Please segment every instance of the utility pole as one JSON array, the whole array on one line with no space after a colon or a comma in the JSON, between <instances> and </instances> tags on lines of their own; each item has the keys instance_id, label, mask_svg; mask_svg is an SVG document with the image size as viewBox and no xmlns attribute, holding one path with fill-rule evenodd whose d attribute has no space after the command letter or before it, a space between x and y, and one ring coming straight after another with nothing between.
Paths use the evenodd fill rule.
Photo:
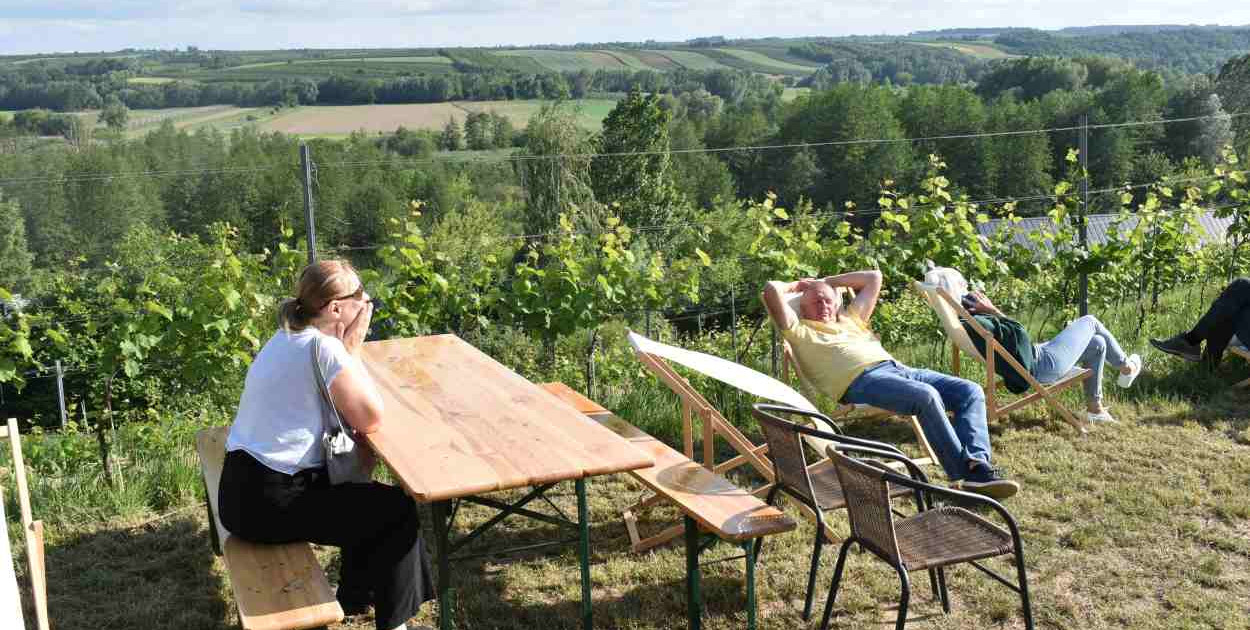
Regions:
<instances>
[{"instance_id":1,"label":"utility pole","mask_svg":"<svg viewBox=\"0 0 1250 630\"><path fill-rule=\"evenodd\" d=\"M55 364L56 370L57 385L59 406L61 426L63 431L67 428L67 414L64 391L63 378L64 372L62 366L61 361L57 360Z\"/></svg>"},{"instance_id":2,"label":"utility pole","mask_svg":"<svg viewBox=\"0 0 1250 630\"><path fill-rule=\"evenodd\" d=\"M1088 244L1087 223L1089 196L1088 145L1088 114L1082 114L1080 120L1079 151L1079 158L1082 171L1082 177L1080 185L1081 200L1078 222L1078 230L1079 246L1082 252L1087 252ZM1081 316L1088 315L1088 274L1083 264L1079 277L1079 311Z\"/></svg>"},{"instance_id":3,"label":"utility pole","mask_svg":"<svg viewBox=\"0 0 1250 630\"><path fill-rule=\"evenodd\" d=\"M308 145L301 143L300 150L301 169L303 176L304 207L307 231L308 264L317 262L316 244L314 218L314 201L312 189L312 170L313 166Z\"/></svg>"}]
</instances>

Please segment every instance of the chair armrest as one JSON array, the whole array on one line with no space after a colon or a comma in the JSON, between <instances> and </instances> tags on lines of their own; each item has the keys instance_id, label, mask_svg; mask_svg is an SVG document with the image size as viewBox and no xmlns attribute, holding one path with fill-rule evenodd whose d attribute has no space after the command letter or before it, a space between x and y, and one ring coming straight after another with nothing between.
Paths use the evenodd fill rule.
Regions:
<instances>
[{"instance_id":1,"label":"chair armrest","mask_svg":"<svg viewBox=\"0 0 1250 630\"><path fill-rule=\"evenodd\" d=\"M892 453L898 456L906 457L904 453L898 448L888 444L871 440L849 436L841 433L832 433L796 424L794 429L804 435L815 437L839 443ZM837 427L827 416L818 412L803 410L779 404L761 403L755 405L760 409L776 413L789 414L802 416Z\"/></svg>"},{"instance_id":2,"label":"chair armrest","mask_svg":"<svg viewBox=\"0 0 1250 630\"><path fill-rule=\"evenodd\" d=\"M885 470L887 481L923 492L932 495L957 499L963 502L985 505L996 511L1007 525L1015 543L1019 548L1020 544L1019 528L1016 520L1002 504L992 498L978 494L935 485L924 481L920 481L900 475L890 470ZM926 505L933 503L929 501Z\"/></svg>"},{"instance_id":3,"label":"chair armrest","mask_svg":"<svg viewBox=\"0 0 1250 630\"><path fill-rule=\"evenodd\" d=\"M908 457L896 449L882 450L873 446L874 442L863 440L857 440L868 444L838 443L830 444L829 448L844 453L852 453L866 455L901 463L909 472L911 479L924 484L929 483L929 479L922 469ZM887 472L901 477L896 471L881 463L869 461L869 462L880 467Z\"/></svg>"},{"instance_id":4,"label":"chair armrest","mask_svg":"<svg viewBox=\"0 0 1250 630\"><path fill-rule=\"evenodd\" d=\"M804 410L787 405L774 403L757 403L755 406L763 410L775 413L802 416L820 423L827 425L831 431L837 434L841 437L842 431L841 427L826 415L817 411ZM826 436L818 436L828 439L833 439ZM807 427L801 427L800 428L807 429Z\"/></svg>"}]
</instances>

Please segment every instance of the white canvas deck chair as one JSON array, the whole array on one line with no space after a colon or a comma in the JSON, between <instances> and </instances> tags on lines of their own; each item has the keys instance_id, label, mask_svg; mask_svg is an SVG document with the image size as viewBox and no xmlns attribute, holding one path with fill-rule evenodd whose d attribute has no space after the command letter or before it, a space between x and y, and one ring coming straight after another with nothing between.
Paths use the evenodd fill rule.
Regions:
<instances>
[{"instance_id":1,"label":"white canvas deck chair","mask_svg":"<svg viewBox=\"0 0 1250 630\"><path fill-rule=\"evenodd\" d=\"M969 291L967 280L955 269L940 267L928 271L923 282L915 282L913 286L921 294L937 316L952 347L951 375L960 376L960 352L968 353L986 367L986 380L984 387L988 420L993 423L1000 417L1042 399L1066 421L1084 434L1088 425L1058 400L1058 393L1090 377L1092 373L1090 369L1078 368L1051 385L1042 385L983 327L977 323L961 303L962 296ZM1005 361L1028 382L1030 392L1005 405L998 405L997 386L1000 380L995 367L999 360ZM976 334L980 335L989 350L984 357L977 351L972 339L961 324L966 320Z\"/></svg>"},{"instance_id":2,"label":"white canvas deck chair","mask_svg":"<svg viewBox=\"0 0 1250 630\"><path fill-rule=\"evenodd\" d=\"M1230 341L1228 348L1229 351L1245 360L1250 361L1250 348L1246 344L1239 340L1235 335ZM1243 388L1250 387L1250 377L1233 385L1234 388Z\"/></svg>"},{"instance_id":3,"label":"white canvas deck chair","mask_svg":"<svg viewBox=\"0 0 1250 630\"><path fill-rule=\"evenodd\" d=\"M47 591L44 551L44 533L42 521L33 521L29 494L16 419L10 418L5 426L0 426L0 438L8 437L10 443L13 469L12 474L16 481L22 527L27 554L28 570L35 607L37 630L48 630ZM6 565L0 568L0 623L0 627L9 627L10 615L16 615L16 628L23 628L21 607L13 567L3 506L3 492L0 491L0 539L0 562ZM13 613L6 612L10 599L15 604Z\"/></svg>"},{"instance_id":4,"label":"white canvas deck chair","mask_svg":"<svg viewBox=\"0 0 1250 630\"><path fill-rule=\"evenodd\" d=\"M702 465L718 475L748 464L768 482L751 492L758 496L765 496L774 482L773 463L764 457L768 448L766 444L756 445L733 425L684 378L672 368L671 361L752 395L807 411L817 411L816 407L804 396L785 384L759 372L725 359L660 343L630 331L628 338L640 362L679 397L682 405L683 453L694 460L694 418L698 418L701 424L703 451ZM662 544L683 534L683 526L679 524L647 538L641 538L637 529L636 512L661 502L659 495L653 495L625 509L624 518L634 551L640 551ZM724 438L739 454L721 463L715 461L716 436ZM822 455L822 460L811 467L828 465L823 455L830 441L806 436L808 445ZM805 506L799 506L809 518L817 518L816 514ZM826 430L830 427L817 427Z\"/></svg>"},{"instance_id":5,"label":"white canvas deck chair","mask_svg":"<svg viewBox=\"0 0 1250 630\"><path fill-rule=\"evenodd\" d=\"M786 382L791 382L791 370L797 380L801 391L810 398L819 399L821 390L803 373L793 349L783 336L780 340L783 358L783 377ZM849 420L867 418L881 418L898 416L893 412L867 405L838 403L836 407L825 414L836 420ZM937 464L938 460L930 445L916 416L907 416L925 457L913 461L919 465ZM795 314L801 313L800 304L802 293L788 293L782 297ZM854 299L854 292L846 287L838 287L834 289L836 298L842 305ZM773 313L765 300L764 305L771 322L775 327L780 314Z\"/></svg>"}]
</instances>

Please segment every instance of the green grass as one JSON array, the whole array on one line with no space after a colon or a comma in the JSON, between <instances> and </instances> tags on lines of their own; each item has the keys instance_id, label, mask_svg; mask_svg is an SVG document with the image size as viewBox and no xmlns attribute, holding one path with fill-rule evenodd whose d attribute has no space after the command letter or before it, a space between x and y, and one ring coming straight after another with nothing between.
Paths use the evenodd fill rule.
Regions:
<instances>
[{"instance_id":1,"label":"green grass","mask_svg":"<svg viewBox=\"0 0 1250 630\"><path fill-rule=\"evenodd\" d=\"M728 48L721 48L716 50L733 56L757 66L771 69L776 72L789 73L811 73L816 66L801 65L782 61L753 50Z\"/></svg>"},{"instance_id":2,"label":"green grass","mask_svg":"<svg viewBox=\"0 0 1250 630\"><path fill-rule=\"evenodd\" d=\"M1247 628L1250 582L1250 394L1228 386L1250 372L1247 362L1229 358L1217 373L1155 353L1145 353L1146 370L1131 390L1119 390L1108 376L1106 400L1120 422L1081 436L1036 404L991 427L995 458L1024 489L1006 503L1021 525L1037 628L1168 630L1175 628ZM110 492L101 482L90 435L27 437L35 515L47 522L50 613L58 629L171 627L222 630L238 621L220 562L210 555L190 438L197 426L227 422L229 411L208 414L168 417L160 424L125 425L114 446L124 487ZM645 494L627 476L595 477L588 483L593 547L591 571L596 628L661 629L683 626L685 562L680 544L641 554L631 554L619 511ZM577 626L579 583L575 547L518 556L489 556L452 565L457 628L568 628ZM595 397L628 420L678 445L680 409L674 396L638 367L614 325L604 331L600 388ZM910 628L1021 628L1016 595L966 566L949 573L953 613L944 617L921 573L914 576ZM814 527L804 520L796 531L768 539L757 575L760 628L815 628L799 618ZM834 628L885 628L893 618L898 585L892 572L868 553L851 554L834 618ZM1142 351L1147 336L1170 333L1190 322L1213 294L1211 286L1169 294L1137 336L1135 303L1098 313L1130 351ZM717 630L744 627L741 561L729 561L704 567L705 627ZM887 346L908 364L944 369L949 357L930 316L910 331L923 341ZM551 540L562 533L542 524L510 518L473 552ZM731 390L692 376L691 382L756 440L761 438ZM845 431L914 448L910 428L900 421L849 423ZM1065 315L1041 305L1016 312L1039 339L1055 332ZM728 332L677 341L680 345L728 356L733 342ZM668 507L640 514L643 534L659 530L677 517ZM837 549L827 546L818 577L817 612L823 604ZM558 378L583 391L585 387L568 361L554 374L525 373L534 380ZM463 506L455 528L462 534L489 516L482 508ZM766 371L766 330L757 335L744 361ZM516 364L519 349L502 339L481 346L505 363ZM567 513L576 506L571 487L558 486L553 501ZM335 551L317 548L333 582L338 572ZM844 513L827 518L837 539L848 534ZM373 618L363 615L336 628L371 629ZM705 561L734 555L729 545L705 553ZM427 605L416 622L435 625L435 607ZM674 341L672 328L658 324L662 340ZM745 344L752 327L743 327L736 343ZM759 482L750 475L737 475L742 486ZM915 308L914 297L904 297L898 308ZM575 346L561 347L568 357L581 356ZM967 360L964 377L980 378ZM1064 400L1079 405L1078 393L1068 392ZM7 449L0 453L0 471L7 468ZM11 539L20 541L20 530L10 525Z\"/></svg>"},{"instance_id":3,"label":"green grass","mask_svg":"<svg viewBox=\"0 0 1250 630\"><path fill-rule=\"evenodd\" d=\"M132 77L126 80L128 83L137 84L152 84L157 85L174 82L176 79L165 77Z\"/></svg>"},{"instance_id":4,"label":"green grass","mask_svg":"<svg viewBox=\"0 0 1250 630\"><path fill-rule=\"evenodd\" d=\"M810 94L810 88L789 87L783 89L782 98L783 102L792 102L802 95Z\"/></svg>"},{"instance_id":5,"label":"green grass","mask_svg":"<svg viewBox=\"0 0 1250 630\"><path fill-rule=\"evenodd\" d=\"M929 46L952 49L981 59L1001 59L1018 57L1020 55L1013 55L993 46L982 43L946 42L921 42L917 41L912 43Z\"/></svg>"},{"instance_id":6,"label":"green grass","mask_svg":"<svg viewBox=\"0 0 1250 630\"><path fill-rule=\"evenodd\" d=\"M670 59L673 63L681 67L694 70L709 70L728 67L727 66L710 57L699 52L684 50L656 50L652 51L644 51Z\"/></svg>"},{"instance_id":7,"label":"green grass","mask_svg":"<svg viewBox=\"0 0 1250 630\"><path fill-rule=\"evenodd\" d=\"M562 72L567 71L610 69L621 69L633 67L646 67L636 60L628 62L621 57L629 57L621 53L604 51L580 51L540 50L518 50L498 51L493 54L504 57L515 57L531 59L549 70Z\"/></svg>"}]
</instances>

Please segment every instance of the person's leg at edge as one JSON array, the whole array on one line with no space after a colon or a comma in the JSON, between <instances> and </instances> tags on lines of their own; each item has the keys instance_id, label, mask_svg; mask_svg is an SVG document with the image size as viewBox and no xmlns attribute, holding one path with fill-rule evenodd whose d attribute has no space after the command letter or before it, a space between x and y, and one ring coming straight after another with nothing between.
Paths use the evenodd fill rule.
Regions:
<instances>
[{"instance_id":1,"label":"person's leg at edge","mask_svg":"<svg viewBox=\"0 0 1250 630\"><path fill-rule=\"evenodd\" d=\"M1083 382L1086 404L1089 411L1096 414L1103 411L1101 404L1102 367L1105 362L1123 374L1131 371L1127 357L1112 333L1093 315L1085 315L1073 321L1055 337L1039 346L1040 352L1034 367L1034 376L1043 384L1055 383L1065 375L1079 362L1094 373Z\"/></svg>"},{"instance_id":2,"label":"person's leg at edge","mask_svg":"<svg viewBox=\"0 0 1250 630\"><path fill-rule=\"evenodd\" d=\"M954 412L953 427L960 442L964 446L966 459L991 464L991 454L984 392L981 386L971 381L931 370L916 368L905 368L905 373L910 380L930 386L938 395L944 408ZM949 426L953 425L943 414L941 423Z\"/></svg>"},{"instance_id":3,"label":"person's leg at edge","mask_svg":"<svg viewBox=\"0 0 1250 630\"><path fill-rule=\"evenodd\" d=\"M1228 326L1229 322L1235 321L1242 312L1250 308L1250 278L1236 278L1228 285L1216 299L1208 310L1192 329L1183 335L1188 342L1195 345L1208 338L1211 332L1218 328Z\"/></svg>"},{"instance_id":4,"label":"person's leg at edge","mask_svg":"<svg viewBox=\"0 0 1250 630\"><path fill-rule=\"evenodd\" d=\"M435 598L430 561L420 538L420 524L415 502L400 488L380 483L330 485L323 481L295 507L305 525L301 529L301 537L313 543L339 546L341 550L340 586L352 593L373 592L376 630L390 630L400 627L418 612L421 604Z\"/></svg>"},{"instance_id":5,"label":"person's leg at edge","mask_svg":"<svg viewBox=\"0 0 1250 630\"><path fill-rule=\"evenodd\" d=\"M414 501L399 488L380 483L330 485L323 472L312 476L289 476L271 471L242 451L227 454L219 502L223 507L223 522L241 537L264 543L304 541L341 547L340 593L355 596L372 591L377 630L393 630L417 614L421 603L434 599L429 558L420 539L419 521Z\"/></svg>"},{"instance_id":6,"label":"person's leg at edge","mask_svg":"<svg viewBox=\"0 0 1250 630\"><path fill-rule=\"evenodd\" d=\"M1235 333L1238 321L1250 316L1250 278L1237 278L1227 285L1208 310L1190 330L1165 339L1151 339L1150 343L1158 350L1193 361L1205 360L1211 368L1218 365L1231 336ZM1206 346L1204 351L1201 346L1205 340Z\"/></svg>"},{"instance_id":7,"label":"person's leg at edge","mask_svg":"<svg viewBox=\"0 0 1250 630\"><path fill-rule=\"evenodd\" d=\"M906 377L905 369L894 362L884 362L869 369L853 381L843 397L844 402L869 405L901 414L916 415L919 419L926 438L935 451L946 474L953 481L960 481L968 474L970 454L956 430L947 419L942 397L933 386ZM985 459L988 463L988 438L984 442ZM984 427L984 405L982 401L982 424Z\"/></svg>"}]
</instances>

